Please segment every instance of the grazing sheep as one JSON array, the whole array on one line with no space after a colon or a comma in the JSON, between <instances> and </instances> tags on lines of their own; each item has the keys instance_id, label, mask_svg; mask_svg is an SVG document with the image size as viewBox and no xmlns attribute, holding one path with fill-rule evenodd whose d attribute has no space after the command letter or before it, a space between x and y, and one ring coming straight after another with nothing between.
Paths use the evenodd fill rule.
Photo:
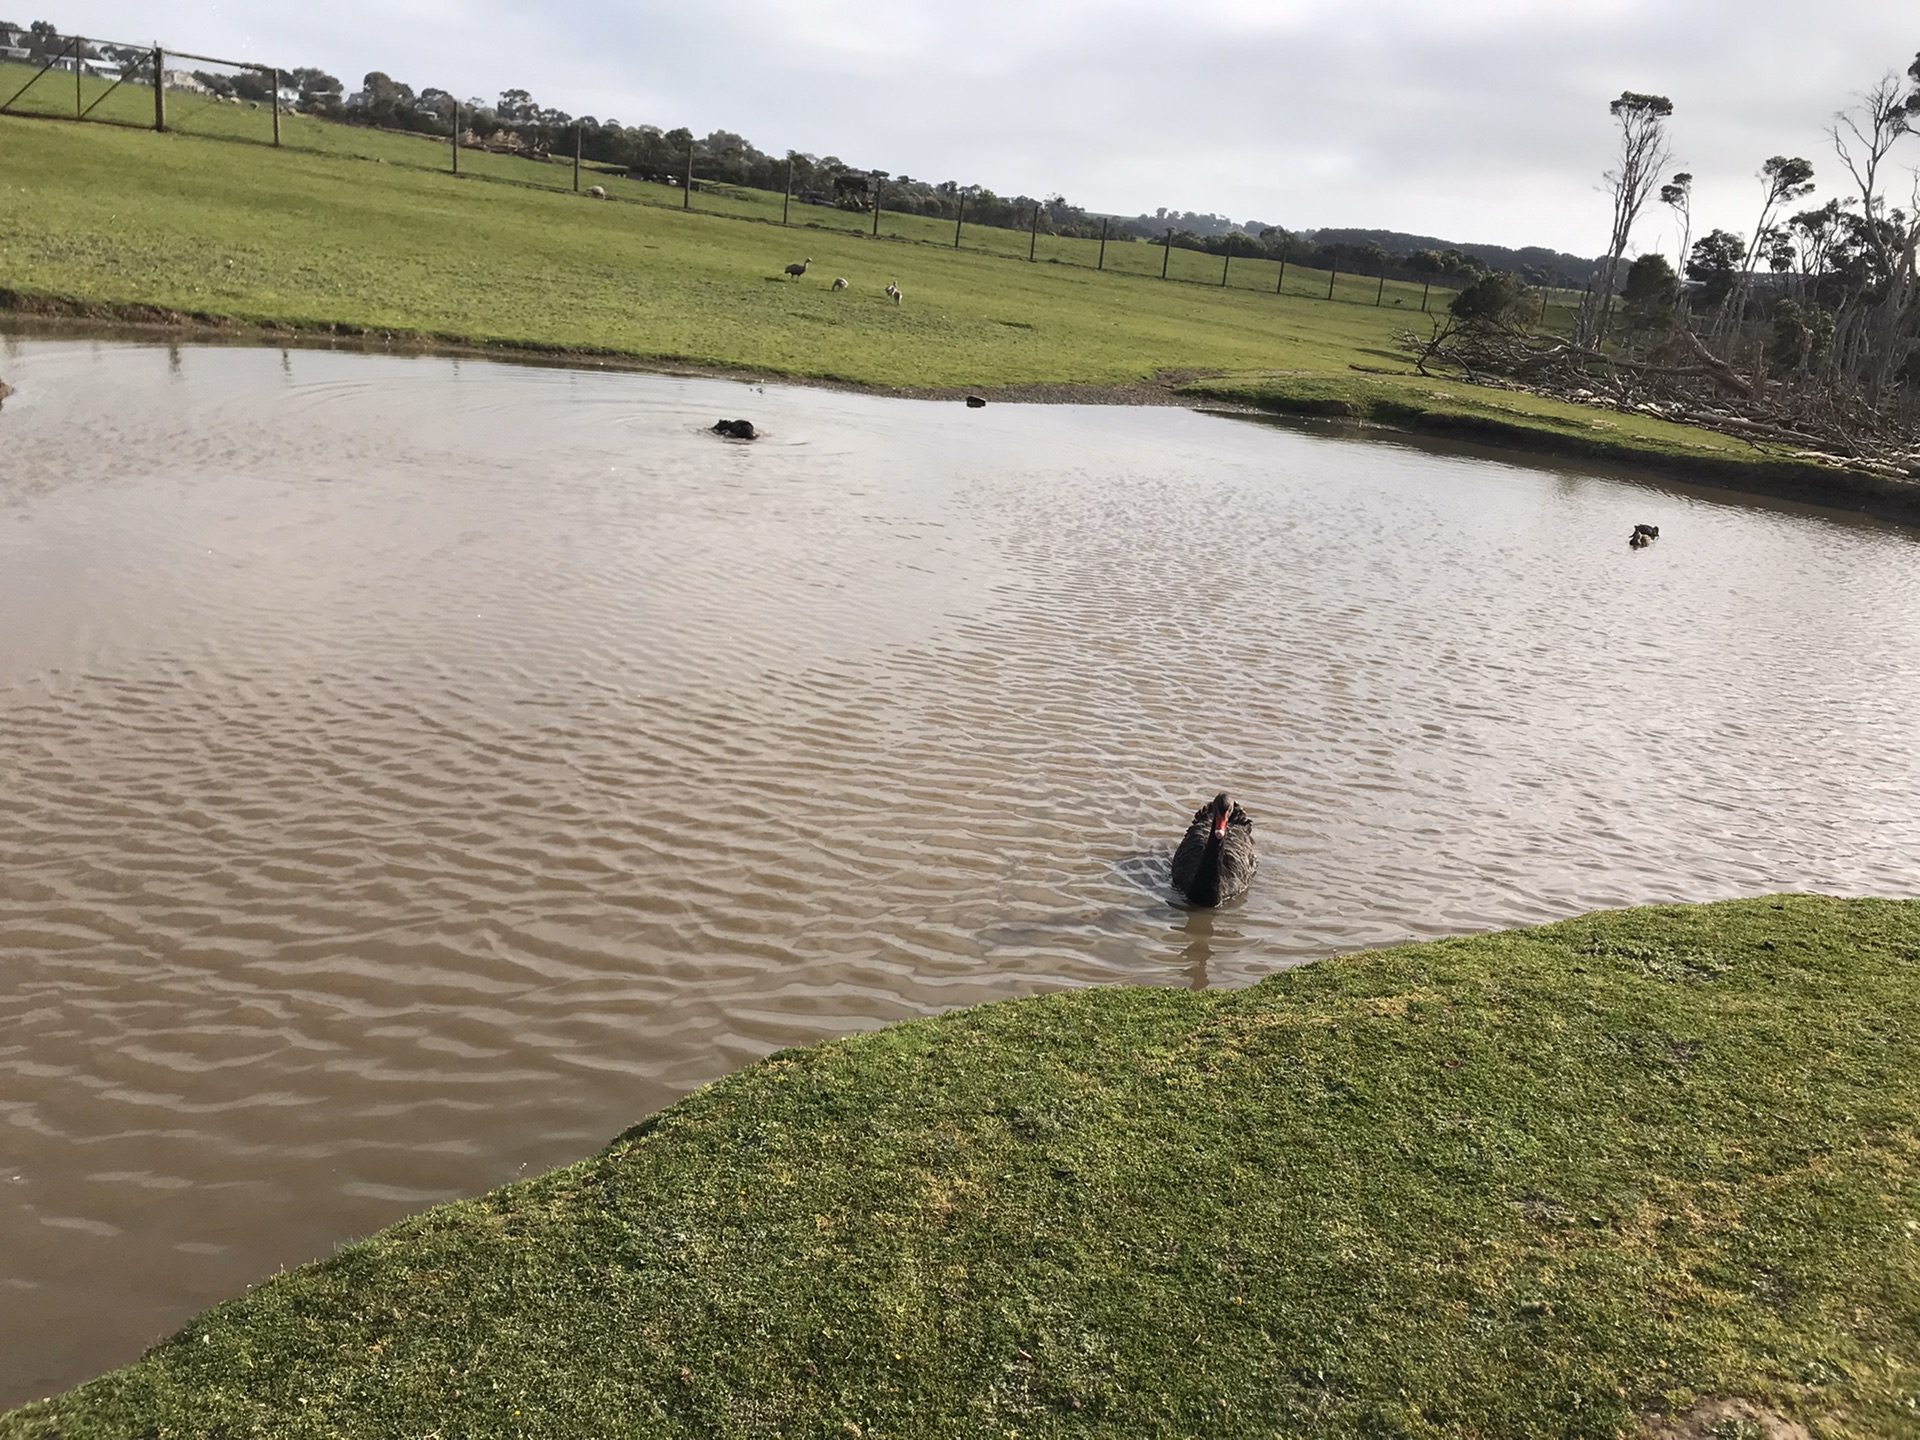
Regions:
<instances>
[{"instance_id":1,"label":"grazing sheep","mask_svg":"<svg viewBox=\"0 0 1920 1440\"><path fill-rule=\"evenodd\" d=\"M894 301L898 305L902 299L902 293L896 282L891 281L886 288L886 292Z\"/></svg>"},{"instance_id":2,"label":"grazing sheep","mask_svg":"<svg viewBox=\"0 0 1920 1440\"><path fill-rule=\"evenodd\" d=\"M836 292L848 289L850 285L850 281L844 277L838 277L832 283L831 289Z\"/></svg>"},{"instance_id":3,"label":"grazing sheep","mask_svg":"<svg viewBox=\"0 0 1920 1440\"><path fill-rule=\"evenodd\" d=\"M603 199L607 198L607 193L603 186L595 185L588 188L586 193L590 198L599 199Z\"/></svg>"},{"instance_id":4,"label":"grazing sheep","mask_svg":"<svg viewBox=\"0 0 1920 1440\"><path fill-rule=\"evenodd\" d=\"M785 268L785 273L788 277L797 278L803 277L811 261L810 257L796 264L788 264Z\"/></svg>"}]
</instances>

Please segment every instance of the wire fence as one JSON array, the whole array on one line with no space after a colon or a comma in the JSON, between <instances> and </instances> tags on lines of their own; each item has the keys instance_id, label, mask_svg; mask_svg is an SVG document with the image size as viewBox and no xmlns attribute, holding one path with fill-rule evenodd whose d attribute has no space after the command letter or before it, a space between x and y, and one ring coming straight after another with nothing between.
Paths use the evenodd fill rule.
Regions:
<instances>
[{"instance_id":1,"label":"wire fence","mask_svg":"<svg viewBox=\"0 0 1920 1440\"><path fill-rule=\"evenodd\" d=\"M966 191L939 202L949 213L929 215L924 197L914 210L888 210L889 179L879 174L833 176L828 186L799 188L790 164L784 193L703 176L699 142L690 143L672 171L646 173L585 158L580 126L563 126L528 137L518 129L476 130L471 112L453 100L444 135L359 125L295 110L297 73L259 64L63 34L41 25L30 32L0 33L0 115L113 124L451 173L463 179L578 194L598 200L670 208L814 232L864 236L1163 281L1393 309L1409 316L1443 309L1459 286L1412 274L1389 259L1365 268L1311 267L1250 245L1244 252L1209 253L1176 243L1175 231L1148 241L1104 219L1097 234L1055 234L1041 205L1034 205L1024 229L968 220ZM1539 327L1570 330L1581 299L1577 291L1542 291Z\"/></svg>"}]
</instances>

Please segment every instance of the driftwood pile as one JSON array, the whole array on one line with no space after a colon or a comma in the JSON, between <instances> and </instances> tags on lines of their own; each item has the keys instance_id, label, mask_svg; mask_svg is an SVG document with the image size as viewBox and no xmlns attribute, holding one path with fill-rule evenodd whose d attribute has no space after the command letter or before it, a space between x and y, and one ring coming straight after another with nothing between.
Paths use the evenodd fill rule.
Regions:
<instances>
[{"instance_id":1,"label":"driftwood pile","mask_svg":"<svg viewBox=\"0 0 1920 1440\"><path fill-rule=\"evenodd\" d=\"M1639 352L1587 349L1569 339L1529 334L1515 328L1469 324L1448 316L1436 319L1428 336L1406 331L1397 338L1423 376L1455 374L1473 382L1690 425L1760 444L1793 447L1789 457L1892 477L1920 479L1920 417L1875 408L1858 392L1835 386L1766 377L1763 365L1748 375L1712 352L1688 329L1676 326Z\"/></svg>"}]
</instances>

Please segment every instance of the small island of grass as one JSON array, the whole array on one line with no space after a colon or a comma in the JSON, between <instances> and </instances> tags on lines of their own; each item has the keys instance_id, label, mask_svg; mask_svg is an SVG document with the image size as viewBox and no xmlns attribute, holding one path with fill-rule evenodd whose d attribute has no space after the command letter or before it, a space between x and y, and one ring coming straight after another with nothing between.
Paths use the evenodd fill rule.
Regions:
<instances>
[{"instance_id":1,"label":"small island of grass","mask_svg":"<svg viewBox=\"0 0 1920 1440\"><path fill-rule=\"evenodd\" d=\"M1913 1436L1920 1412L1920 903L1787 897L1593 914L1551 926L1324 960L1235 993L1103 988L990 1005L769 1058L646 1120L589 1161L412 1219L209 1312L125 1370L0 1419L4 1439L157 1436L1604 1436L1662 1434Z\"/></svg>"}]
</instances>

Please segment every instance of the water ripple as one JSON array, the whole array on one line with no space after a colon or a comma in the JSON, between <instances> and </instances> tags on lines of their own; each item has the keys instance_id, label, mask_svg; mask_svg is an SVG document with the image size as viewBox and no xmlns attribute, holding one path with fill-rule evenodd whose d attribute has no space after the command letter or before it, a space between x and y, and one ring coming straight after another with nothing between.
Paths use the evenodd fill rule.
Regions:
<instances>
[{"instance_id":1,"label":"water ripple","mask_svg":"<svg viewBox=\"0 0 1920 1440\"><path fill-rule=\"evenodd\" d=\"M199 1307L411 1209L584 1153L644 1112L769 1050L994 997L1088 983L1231 984L1339 949L1555 918L1597 906L1797 888L1907 894L1920 876L1920 688L1911 539L1900 533L1587 475L1327 439L1180 412L936 406L822 393L442 361L35 342L13 347L0 486L0 958L0 1404L118 1364ZM1259 819L1262 877L1246 903L1216 915L1181 909L1164 880L1169 847L1196 802L1226 784ZM750 414L771 439L724 446L703 430L717 415ZM1636 555L1622 541L1635 520L1661 524L1662 542Z\"/></svg>"}]
</instances>

